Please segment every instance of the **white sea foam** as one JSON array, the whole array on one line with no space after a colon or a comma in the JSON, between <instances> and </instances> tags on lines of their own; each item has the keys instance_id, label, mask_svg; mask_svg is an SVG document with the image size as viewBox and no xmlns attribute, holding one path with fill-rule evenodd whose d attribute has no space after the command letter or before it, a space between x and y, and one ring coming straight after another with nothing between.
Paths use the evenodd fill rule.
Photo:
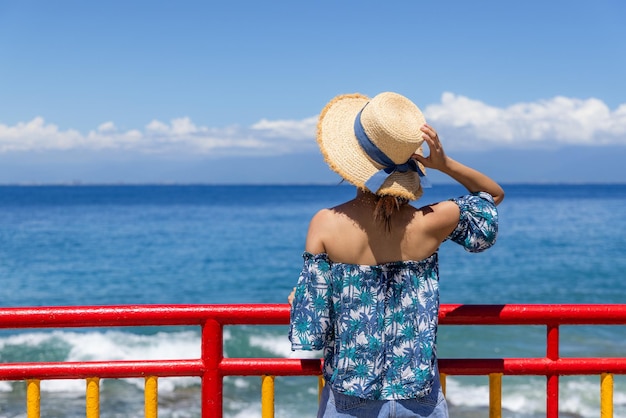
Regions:
<instances>
[{"instance_id":1,"label":"white sea foam","mask_svg":"<svg viewBox=\"0 0 626 418\"><path fill-rule=\"evenodd\" d=\"M40 387L41 391L50 392L75 392L80 393L85 391L86 385L85 380L60 379L62 380L42 380L40 383ZM106 382L102 382L103 384Z\"/></svg>"},{"instance_id":2,"label":"white sea foam","mask_svg":"<svg viewBox=\"0 0 626 418\"><path fill-rule=\"evenodd\" d=\"M516 413L544 415L546 406L546 392L545 377L509 377L505 376L503 380L502 397L502 409ZM585 417L597 417L599 412L600 398L600 382L598 376L566 376L560 378L559 411ZM462 378L448 376L447 381L447 398L449 402L457 407L489 407L489 388L487 383L482 384L468 383ZM626 394L616 388L614 394L614 410L615 416L626 416L618 414L625 412L626 400Z\"/></svg>"},{"instance_id":3,"label":"white sea foam","mask_svg":"<svg viewBox=\"0 0 626 418\"><path fill-rule=\"evenodd\" d=\"M200 336L193 331L169 332L159 332L155 334L146 335L110 330L99 332L81 332L64 331L38 332L19 334L0 338L0 350L4 349L9 346L19 346L43 349L52 344L66 343L70 348L67 358L61 360L68 361L86 361L160 359L177 359L198 358L200 354ZM26 357L23 361L30 361Z\"/></svg>"},{"instance_id":4,"label":"white sea foam","mask_svg":"<svg viewBox=\"0 0 626 418\"><path fill-rule=\"evenodd\" d=\"M245 407L240 410L234 415L232 415L232 418L252 418L261 417L261 410L259 406L257 405L250 405Z\"/></svg>"},{"instance_id":5,"label":"white sea foam","mask_svg":"<svg viewBox=\"0 0 626 418\"><path fill-rule=\"evenodd\" d=\"M448 402L458 405L469 406L473 407L480 406L488 406L489 392L488 386L484 385L470 384L462 382L458 379L455 379L451 377L447 377L446 382L446 394Z\"/></svg>"},{"instance_id":6,"label":"white sea foam","mask_svg":"<svg viewBox=\"0 0 626 418\"><path fill-rule=\"evenodd\" d=\"M86 332L62 331L56 330L51 332L37 332L17 334L0 338L0 359L4 359L8 354L17 351L28 353L21 358L13 354L9 361L98 361L121 360L170 360L200 358L200 338L198 333L193 331L162 332L146 335L113 330ZM41 390L53 392L72 392L85 390L85 383L81 380L60 379L62 380L45 380L41 382ZM174 377L159 379L159 390L171 391L178 387L184 387L199 384L199 379L191 377ZM143 379L123 379L142 389L144 384ZM53 347L58 356L65 354L64 358L47 358L47 354ZM11 391L11 385L6 382L0 382L0 391ZM102 385L107 385L106 380L102 380Z\"/></svg>"},{"instance_id":7,"label":"white sea foam","mask_svg":"<svg viewBox=\"0 0 626 418\"><path fill-rule=\"evenodd\" d=\"M249 339L250 345L253 347L257 347L267 351L280 357L289 357L291 351L289 342L285 336L259 335L251 335Z\"/></svg>"},{"instance_id":8,"label":"white sea foam","mask_svg":"<svg viewBox=\"0 0 626 418\"><path fill-rule=\"evenodd\" d=\"M198 334L192 331L187 331L171 333L160 332L153 335L139 335L130 333L114 331L107 331L103 333L97 332L85 334L75 333L65 334L65 339L72 345L72 349L68 357L68 361L110 360L108 359L130 360L183 359L200 358L200 338Z\"/></svg>"},{"instance_id":9,"label":"white sea foam","mask_svg":"<svg viewBox=\"0 0 626 418\"><path fill-rule=\"evenodd\" d=\"M31 333L27 333L12 335L0 338L0 350L8 346L26 345L29 346L37 346L43 343L51 340L55 335L59 334L59 332L48 333L44 332L35 332Z\"/></svg>"},{"instance_id":10,"label":"white sea foam","mask_svg":"<svg viewBox=\"0 0 626 418\"><path fill-rule=\"evenodd\" d=\"M315 350L309 351L292 351L290 341L283 335L251 335L249 339L250 346L260 348L273 354L279 357L308 359L313 358L322 358L322 351Z\"/></svg>"},{"instance_id":11,"label":"white sea foam","mask_svg":"<svg viewBox=\"0 0 626 418\"><path fill-rule=\"evenodd\" d=\"M233 384L234 387L238 389L246 389L250 387L250 383L249 380L243 378L237 377L232 380Z\"/></svg>"}]
</instances>

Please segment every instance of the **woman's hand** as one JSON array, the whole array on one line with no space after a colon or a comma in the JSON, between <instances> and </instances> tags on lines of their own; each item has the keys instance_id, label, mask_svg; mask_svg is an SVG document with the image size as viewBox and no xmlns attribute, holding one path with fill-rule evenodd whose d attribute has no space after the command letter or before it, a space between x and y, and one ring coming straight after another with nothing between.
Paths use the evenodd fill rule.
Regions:
<instances>
[{"instance_id":1,"label":"woman's hand","mask_svg":"<svg viewBox=\"0 0 626 418\"><path fill-rule=\"evenodd\" d=\"M504 197L504 192L500 185L486 175L451 158L446 155L437 133L430 125L426 124L421 127L422 135L429 148L429 155L425 157L415 153L412 157L427 168L435 169L451 177L467 188L469 192L477 192L484 191L490 194L494 199L496 205L500 203Z\"/></svg>"},{"instance_id":2,"label":"woman's hand","mask_svg":"<svg viewBox=\"0 0 626 418\"><path fill-rule=\"evenodd\" d=\"M288 302L291 306L293 303L293 301L295 296L295 292L296 288L294 287L291 293L289 294L288 298Z\"/></svg>"},{"instance_id":3,"label":"woman's hand","mask_svg":"<svg viewBox=\"0 0 626 418\"><path fill-rule=\"evenodd\" d=\"M446 167L448 160L440 140L436 131L429 125L427 123L421 127L422 135L429 148L429 155L425 157L415 153L412 157L422 164L427 168L430 168L438 170L442 170Z\"/></svg>"}]
</instances>

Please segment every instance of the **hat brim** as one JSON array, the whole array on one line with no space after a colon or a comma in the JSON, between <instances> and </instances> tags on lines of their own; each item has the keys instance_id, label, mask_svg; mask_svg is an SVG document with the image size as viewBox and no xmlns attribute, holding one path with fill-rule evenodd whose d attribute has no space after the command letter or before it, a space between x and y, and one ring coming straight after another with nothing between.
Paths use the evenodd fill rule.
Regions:
<instances>
[{"instance_id":1,"label":"hat brim","mask_svg":"<svg viewBox=\"0 0 626 418\"><path fill-rule=\"evenodd\" d=\"M381 195L392 195L415 201L421 196L422 190L418 174L412 171L402 172L395 172L389 175L378 190L370 190L365 183L382 168L367 155L359 144L354 131L354 123L357 115L369 101L368 97L357 93L337 96L327 104L320 114L317 129L317 141L324 158L329 167L347 181L360 188ZM421 153L421 148L415 151Z\"/></svg>"}]
</instances>

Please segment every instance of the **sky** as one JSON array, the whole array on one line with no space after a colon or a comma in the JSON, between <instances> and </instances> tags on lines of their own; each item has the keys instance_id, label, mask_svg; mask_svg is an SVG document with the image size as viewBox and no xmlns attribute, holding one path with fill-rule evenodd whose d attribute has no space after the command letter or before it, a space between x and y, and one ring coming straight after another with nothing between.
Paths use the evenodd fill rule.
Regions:
<instances>
[{"instance_id":1,"label":"sky","mask_svg":"<svg viewBox=\"0 0 626 418\"><path fill-rule=\"evenodd\" d=\"M358 92L372 97L382 91L395 91L413 100L437 130L448 155L505 183L626 183L626 3L620 0L507 2L503 1L328 1L136 1L0 0L0 184L115 183L298 183L333 183L340 179L324 164L315 141L316 118L325 104L337 95ZM434 183L449 181L439 173L429 173Z\"/></svg>"}]
</instances>

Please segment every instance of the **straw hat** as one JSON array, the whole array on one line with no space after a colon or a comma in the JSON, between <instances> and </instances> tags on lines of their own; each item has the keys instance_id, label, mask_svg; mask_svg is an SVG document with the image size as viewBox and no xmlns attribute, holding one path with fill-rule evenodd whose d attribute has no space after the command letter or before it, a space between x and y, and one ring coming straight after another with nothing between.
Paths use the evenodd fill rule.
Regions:
<instances>
[{"instance_id":1,"label":"straw hat","mask_svg":"<svg viewBox=\"0 0 626 418\"><path fill-rule=\"evenodd\" d=\"M325 160L331 169L353 185L380 195L391 195L413 200L417 199L423 194L420 180L425 168L410 157L415 153L421 154L422 134L420 128L425 124L425 119L419 108L407 98L392 92L384 92L371 99L361 94L350 94L337 96L327 104L320 114L317 130L317 141Z\"/></svg>"}]
</instances>

